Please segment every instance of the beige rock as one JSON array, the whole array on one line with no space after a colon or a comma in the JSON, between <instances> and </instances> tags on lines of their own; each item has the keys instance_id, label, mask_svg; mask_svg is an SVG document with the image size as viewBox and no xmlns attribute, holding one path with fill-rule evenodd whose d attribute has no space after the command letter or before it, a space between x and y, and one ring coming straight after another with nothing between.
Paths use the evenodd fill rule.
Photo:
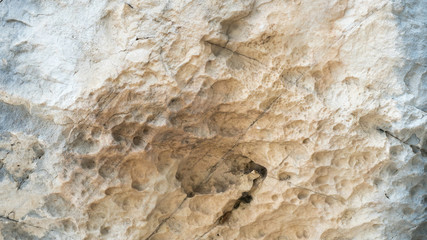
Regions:
<instances>
[{"instance_id":1,"label":"beige rock","mask_svg":"<svg viewBox=\"0 0 427 240\"><path fill-rule=\"evenodd\" d=\"M148 1L4 1L0 5L1 28L0 41L0 239L366 239L424 239L427 235L426 215L427 107L427 69L425 40L427 36L427 1L300 0Z\"/></svg>"}]
</instances>

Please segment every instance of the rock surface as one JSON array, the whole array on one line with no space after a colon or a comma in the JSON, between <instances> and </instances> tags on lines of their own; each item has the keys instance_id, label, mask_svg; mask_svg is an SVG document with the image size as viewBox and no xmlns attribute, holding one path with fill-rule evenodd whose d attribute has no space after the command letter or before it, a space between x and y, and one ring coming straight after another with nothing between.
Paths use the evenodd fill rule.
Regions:
<instances>
[{"instance_id":1,"label":"rock surface","mask_svg":"<svg viewBox=\"0 0 427 240\"><path fill-rule=\"evenodd\" d=\"M220 0L71 1L3 0L0 5L0 239L357 239L426 239L427 99L427 1L407 0Z\"/></svg>"}]
</instances>

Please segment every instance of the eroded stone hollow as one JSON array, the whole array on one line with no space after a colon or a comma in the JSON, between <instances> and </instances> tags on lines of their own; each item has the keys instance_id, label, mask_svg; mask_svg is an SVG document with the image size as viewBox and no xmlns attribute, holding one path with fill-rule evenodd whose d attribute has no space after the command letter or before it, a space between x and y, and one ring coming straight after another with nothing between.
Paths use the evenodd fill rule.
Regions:
<instances>
[{"instance_id":1,"label":"eroded stone hollow","mask_svg":"<svg viewBox=\"0 0 427 240\"><path fill-rule=\"evenodd\" d=\"M424 239L426 235L427 69L425 40L427 36L426 1L329 1L323 0L299 1L240 0L220 1L31 1L0 1L0 59L0 235L0 239L213 239Z\"/></svg>"}]
</instances>

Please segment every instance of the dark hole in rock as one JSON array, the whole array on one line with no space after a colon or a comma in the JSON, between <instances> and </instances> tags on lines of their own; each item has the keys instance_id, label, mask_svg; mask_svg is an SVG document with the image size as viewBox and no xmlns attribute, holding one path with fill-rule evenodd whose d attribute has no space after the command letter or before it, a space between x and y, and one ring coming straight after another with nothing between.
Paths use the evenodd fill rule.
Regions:
<instances>
[{"instance_id":1,"label":"dark hole in rock","mask_svg":"<svg viewBox=\"0 0 427 240\"><path fill-rule=\"evenodd\" d=\"M104 178L110 177L113 173L114 172L110 165L106 164L104 164L98 171L99 175Z\"/></svg>"},{"instance_id":2,"label":"dark hole in rock","mask_svg":"<svg viewBox=\"0 0 427 240\"><path fill-rule=\"evenodd\" d=\"M169 103L168 106L171 110L175 111L181 108L182 107L182 103L181 99L177 98L173 98Z\"/></svg>"},{"instance_id":3,"label":"dark hole in rock","mask_svg":"<svg viewBox=\"0 0 427 240\"><path fill-rule=\"evenodd\" d=\"M187 192L187 197L190 198L194 197L195 195L195 193L193 192L189 192L188 194Z\"/></svg>"},{"instance_id":4,"label":"dark hole in rock","mask_svg":"<svg viewBox=\"0 0 427 240\"><path fill-rule=\"evenodd\" d=\"M103 227L100 229L100 233L103 235L105 235L109 233L110 229L110 227Z\"/></svg>"},{"instance_id":5,"label":"dark hole in rock","mask_svg":"<svg viewBox=\"0 0 427 240\"><path fill-rule=\"evenodd\" d=\"M244 174L248 174L253 171L258 172L256 173L260 174L261 178L265 178L267 175L267 169L261 165L258 164L252 161L251 161L247 164L246 165L244 170Z\"/></svg>"},{"instance_id":6,"label":"dark hole in rock","mask_svg":"<svg viewBox=\"0 0 427 240\"><path fill-rule=\"evenodd\" d=\"M280 173L279 176L279 180L281 181L285 181L290 179L292 177L290 175L284 172L282 173Z\"/></svg>"},{"instance_id":7,"label":"dark hole in rock","mask_svg":"<svg viewBox=\"0 0 427 240\"><path fill-rule=\"evenodd\" d=\"M254 170L251 168L251 162L249 163L245 166L244 173L244 174L248 174L252 172L250 171Z\"/></svg>"},{"instance_id":8,"label":"dark hole in rock","mask_svg":"<svg viewBox=\"0 0 427 240\"><path fill-rule=\"evenodd\" d=\"M247 192L243 192L241 198L240 196L239 201L246 203L250 203L253 199L253 197Z\"/></svg>"},{"instance_id":9,"label":"dark hole in rock","mask_svg":"<svg viewBox=\"0 0 427 240\"><path fill-rule=\"evenodd\" d=\"M225 212L218 220L219 225L220 224L224 224L225 223L230 219L232 212L233 211L229 211Z\"/></svg>"},{"instance_id":10,"label":"dark hole in rock","mask_svg":"<svg viewBox=\"0 0 427 240\"><path fill-rule=\"evenodd\" d=\"M182 174L181 176L180 172L177 172L175 176L175 178L179 181L183 180L182 179Z\"/></svg>"},{"instance_id":11,"label":"dark hole in rock","mask_svg":"<svg viewBox=\"0 0 427 240\"><path fill-rule=\"evenodd\" d=\"M301 200L307 198L307 194L305 193L299 193L297 196L297 198Z\"/></svg>"},{"instance_id":12,"label":"dark hole in rock","mask_svg":"<svg viewBox=\"0 0 427 240\"><path fill-rule=\"evenodd\" d=\"M132 188L138 191L141 191L145 189L145 187L141 183L137 181L133 181L131 185Z\"/></svg>"},{"instance_id":13,"label":"dark hole in rock","mask_svg":"<svg viewBox=\"0 0 427 240\"><path fill-rule=\"evenodd\" d=\"M415 152L415 154L420 152L418 148L416 146L412 145L410 145L410 146L412 150L414 154Z\"/></svg>"},{"instance_id":14,"label":"dark hole in rock","mask_svg":"<svg viewBox=\"0 0 427 240\"><path fill-rule=\"evenodd\" d=\"M38 145L34 145L32 148L36 155L36 158L39 159L45 154L44 150L42 149L40 145L36 144Z\"/></svg>"},{"instance_id":15,"label":"dark hole in rock","mask_svg":"<svg viewBox=\"0 0 427 240\"><path fill-rule=\"evenodd\" d=\"M95 166L95 161L93 159L87 158L85 158L81 160L81 167L84 169L93 169Z\"/></svg>"},{"instance_id":16,"label":"dark hole in rock","mask_svg":"<svg viewBox=\"0 0 427 240\"><path fill-rule=\"evenodd\" d=\"M113 132L112 135L114 140L118 142L122 140L122 136L118 133L117 132Z\"/></svg>"},{"instance_id":17,"label":"dark hole in rock","mask_svg":"<svg viewBox=\"0 0 427 240\"><path fill-rule=\"evenodd\" d=\"M261 176L263 178L265 178L267 175L267 169L266 168L261 166L260 168L256 170Z\"/></svg>"},{"instance_id":18,"label":"dark hole in rock","mask_svg":"<svg viewBox=\"0 0 427 240\"><path fill-rule=\"evenodd\" d=\"M142 145L141 144L143 141L141 137L139 136L135 136L133 139L133 144L136 146Z\"/></svg>"}]
</instances>

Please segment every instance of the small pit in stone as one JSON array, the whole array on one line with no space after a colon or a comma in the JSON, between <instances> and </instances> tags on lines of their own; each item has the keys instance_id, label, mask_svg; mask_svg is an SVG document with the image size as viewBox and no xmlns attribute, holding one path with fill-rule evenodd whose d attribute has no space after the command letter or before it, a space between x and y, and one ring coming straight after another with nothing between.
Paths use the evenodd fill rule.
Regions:
<instances>
[{"instance_id":1,"label":"small pit in stone","mask_svg":"<svg viewBox=\"0 0 427 240\"><path fill-rule=\"evenodd\" d=\"M187 197L190 198L194 197L195 195L195 193L193 192L189 192L188 194L187 192Z\"/></svg>"},{"instance_id":2,"label":"small pit in stone","mask_svg":"<svg viewBox=\"0 0 427 240\"><path fill-rule=\"evenodd\" d=\"M280 181L286 181L291 179L291 177L288 173L284 172L283 172L281 173L280 173L278 177Z\"/></svg>"},{"instance_id":3,"label":"small pit in stone","mask_svg":"<svg viewBox=\"0 0 427 240\"><path fill-rule=\"evenodd\" d=\"M169 109L173 111L177 111L182 108L183 104L181 99L177 98L174 98L169 102L168 107Z\"/></svg>"},{"instance_id":4,"label":"small pit in stone","mask_svg":"<svg viewBox=\"0 0 427 240\"><path fill-rule=\"evenodd\" d=\"M308 194L304 192L302 192L298 194L297 197L298 199L302 200L306 198L307 198Z\"/></svg>"},{"instance_id":5,"label":"small pit in stone","mask_svg":"<svg viewBox=\"0 0 427 240\"><path fill-rule=\"evenodd\" d=\"M95 166L96 165L94 160L90 158L85 158L81 160L81 167L84 169L93 169Z\"/></svg>"},{"instance_id":6,"label":"small pit in stone","mask_svg":"<svg viewBox=\"0 0 427 240\"><path fill-rule=\"evenodd\" d=\"M135 136L133 139L133 144L136 146L140 146L142 143L143 142L142 137L138 136Z\"/></svg>"},{"instance_id":7,"label":"small pit in stone","mask_svg":"<svg viewBox=\"0 0 427 240\"><path fill-rule=\"evenodd\" d=\"M110 227L102 227L100 230L101 235L107 235L109 233L110 229Z\"/></svg>"},{"instance_id":8,"label":"small pit in stone","mask_svg":"<svg viewBox=\"0 0 427 240\"><path fill-rule=\"evenodd\" d=\"M132 188L138 191L143 191L145 189L144 185L137 181L132 181L131 186Z\"/></svg>"}]
</instances>

